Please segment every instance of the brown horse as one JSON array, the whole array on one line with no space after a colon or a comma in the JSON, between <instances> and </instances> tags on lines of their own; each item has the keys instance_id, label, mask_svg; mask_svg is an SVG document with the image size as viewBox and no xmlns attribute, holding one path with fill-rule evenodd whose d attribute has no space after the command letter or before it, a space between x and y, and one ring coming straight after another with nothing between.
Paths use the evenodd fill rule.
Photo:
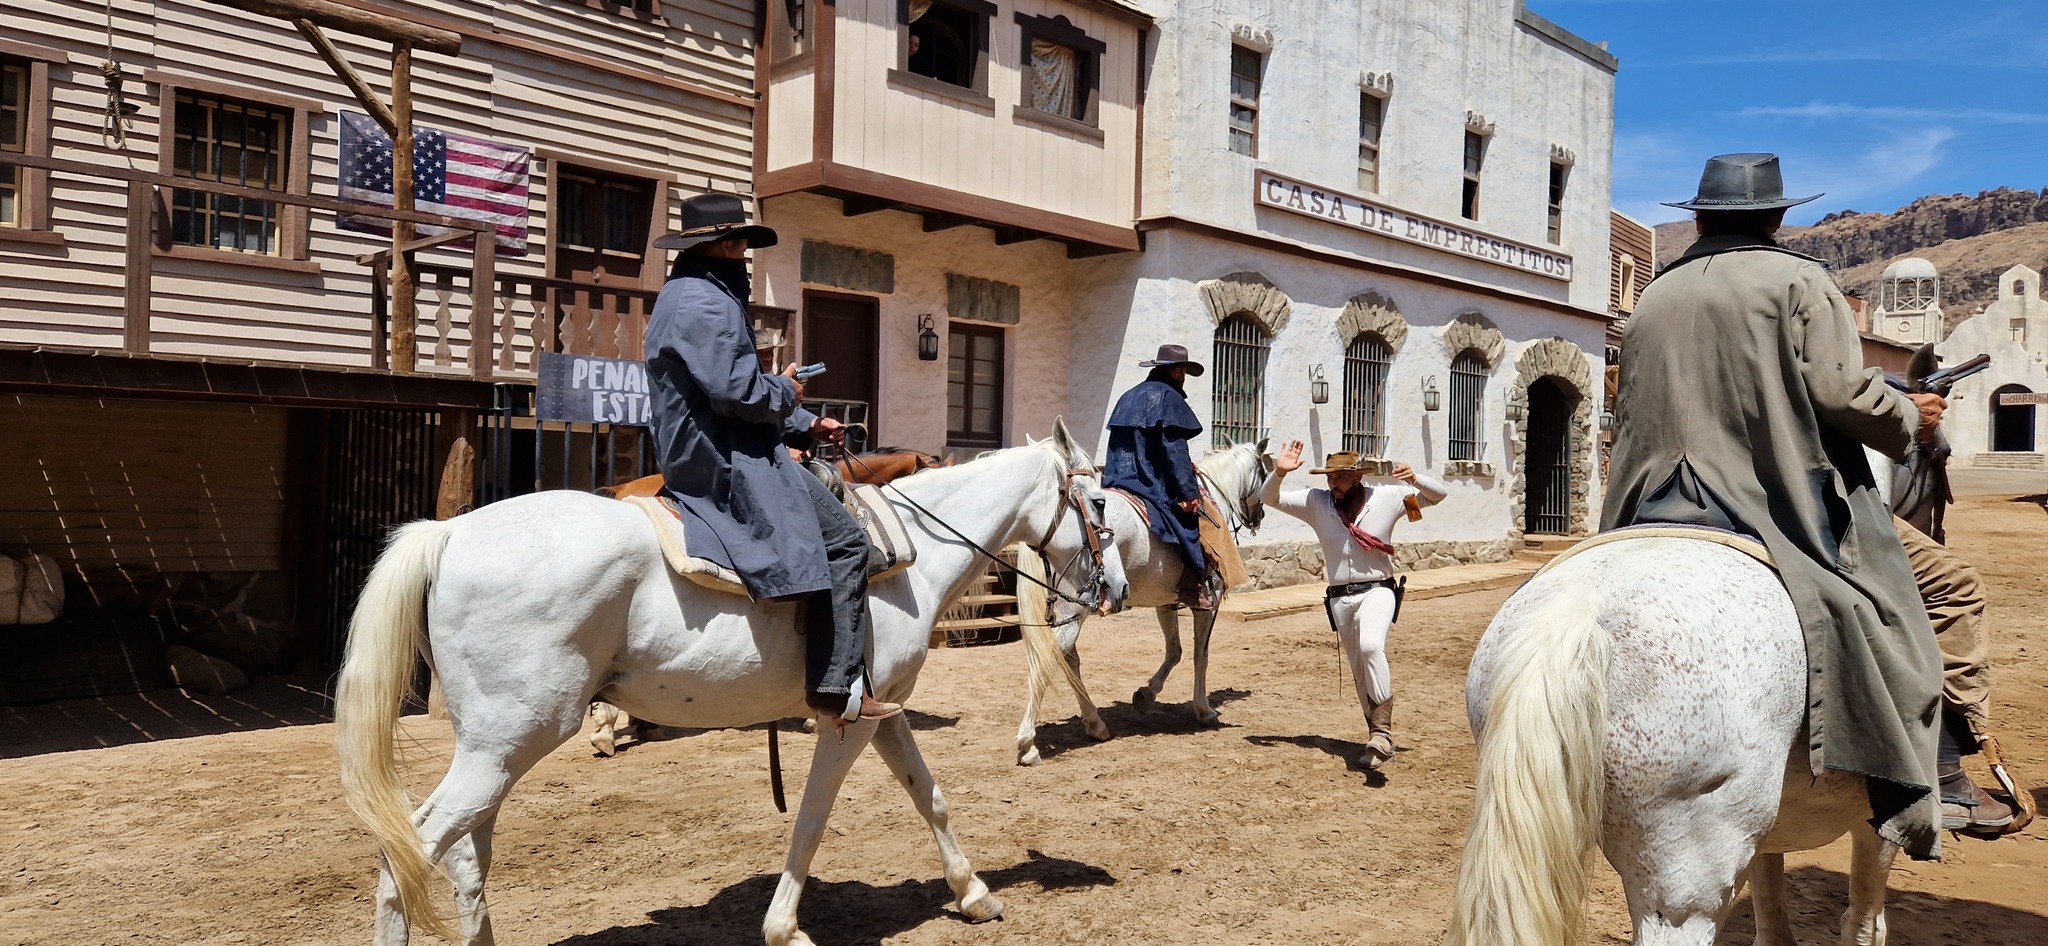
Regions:
<instances>
[{"instance_id":1,"label":"brown horse","mask_svg":"<svg viewBox=\"0 0 2048 946\"><path fill-rule=\"evenodd\" d=\"M833 462L843 481L881 485L922 470L953 466L955 460L949 457L942 460L936 456L900 447L885 447L867 453L844 456ZM598 488L593 492L611 498L654 497L662 490L663 480L661 474L652 474L623 483Z\"/></svg>"}]
</instances>

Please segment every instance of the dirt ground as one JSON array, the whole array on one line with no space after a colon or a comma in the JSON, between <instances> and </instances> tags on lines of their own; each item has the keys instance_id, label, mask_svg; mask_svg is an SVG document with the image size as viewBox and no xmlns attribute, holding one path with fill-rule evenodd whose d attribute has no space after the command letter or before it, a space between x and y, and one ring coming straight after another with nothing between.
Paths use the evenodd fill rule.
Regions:
<instances>
[{"instance_id":1,"label":"dirt ground","mask_svg":"<svg viewBox=\"0 0 2048 946\"><path fill-rule=\"evenodd\" d=\"M1440 939L1470 802L1473 754L1463 715L1463 671L1476 640L1506 590L1412 602L1391 642L1404 750L1382 780L1349 768L1365 733L1319 614L1220 627L1211 681L1224 724L1212 730L1192 723L1185 666L1155 709L1133 709L1127 695L1155 666L1161 647L1148 615L1092 622L1083 642L1086 675L1119 739L1095 745L1071 719L1041 728L1048 760L1029 770L1011 764L1024 656L1016 646L935 651L914 702L921 746L951 799L962 845L1010 909L1002 921L973 927L951 916L928 831L872 754L855 767L814 868L801 922L821 944L1432 943ZM367 943L375 852L339 799L327 725L314 723L33 755L14 745L0 764L0 943L85 944ZM597 759L580 739L554 752L515 790L500 820L490 899L500 942L592 946L755 943L793 818L773 811L761 732L710 732L639 745L613 759ZM1993 590L1998 717L2011 759L2021 771L2048 782L2048 571L2041 566L2048 516L2039 505L1984 498L1966 500L1953 516L1954 545L1985 572ZM1952 840L1943 864L1904 864L1893 874L1889 916L1893 944L2048 944L2048 824L1999 842ZM1804 943L1832 942L1844 895L1847 842L1790 859L1795 920ZM405 724L414 790L423 792L446 764L445 727L417 717ZM1625 944L1629 928L1618 885L1602 862L1586 941ZM121 724L57 706L12 715L47 726ZM804 737L783 739L794 801L810 751ZM1741 905L1723 942L1749 942L1748 906Z\"/></svg>"}]
</instances>

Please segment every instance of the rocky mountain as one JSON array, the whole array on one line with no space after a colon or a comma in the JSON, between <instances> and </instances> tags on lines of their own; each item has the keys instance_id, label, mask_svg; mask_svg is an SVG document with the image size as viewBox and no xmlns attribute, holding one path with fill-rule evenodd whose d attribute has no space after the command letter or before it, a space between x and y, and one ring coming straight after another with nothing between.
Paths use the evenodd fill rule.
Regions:
<instances>
[{"instance_id":1,"label":"rocky mountain","mask_svg":"<svg viewBox=\"0 0 2048 946\"><path fill-rule=\"evenodd\" d=\"M1997 297L1997 276L2017 263L2048 270L2048 189L2036 191L2001 188L1972 195L1928 195L1893 213L1866 213L1849 210L1831 213L1811 227L1786 228L1779 236L1786 247L1829 261L1838 282L1846 289L1859 289L1874 300L1878 276L1891 262L1914 255L1931 261L1942 277L1943 308L1951 326L1978 312ZM1690 220L1656 226L1659 266L1682 254L1694 239Z\"/></svg>"}]
</instances>

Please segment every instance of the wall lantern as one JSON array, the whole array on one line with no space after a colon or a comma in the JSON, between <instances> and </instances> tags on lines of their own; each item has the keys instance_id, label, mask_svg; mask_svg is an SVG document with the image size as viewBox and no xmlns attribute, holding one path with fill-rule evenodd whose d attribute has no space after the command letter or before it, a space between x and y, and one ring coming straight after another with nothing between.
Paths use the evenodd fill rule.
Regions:
<instances>
[{"instance_id":1,"label":"wall lantern","mask_svg":"<svg viewBox=\"0 0 2048 946\"><path fill-rule=\"evenodd\" d=\"M1511 423L1520 422L1524 415L1524 407L1522 398L1518 393L1509 398L1505 404L1505 419Z\"/></svg>"},{"instance_id":2,"label":"wall lantern","mask_svg":"<svg viewBox=\"0 0 2048 946\"><path fill-rule=\"evenodd\" d=\"M1311 367L1309 372L1311 400L1312 404L1320 405L1328 403L1329 397L1329 384L1325 378L1324 369L1320 363Z\"/></svg>"},{"instance_id":3,"label":"wall lantern","mask_svg":"<svg viewBox=\"0 0 2048 946\"><path fill-rule=\"evenodd\" d=\"M1598 416L1598 425L1600 430L1605 431L1610 431L1614 428L1615 422L1615 416L1612 412L1603 410Z\"/></svg>"},{"instance_id":4,"label":"wall lantern","mask_svg":"<svg viewBox=\"0 0 2048 946\"><path fill-rule=\"evenodd\" d=\"M1422 389L1424 410L1432 413L1441 409L1441 396L1437 384L1435 376L1430 376L1424 379Z\"/></svg>"},{"instance_id":5,"label":"wall lantern","mask_svg":"<svg viewBox=\"0 0 2048 946\"><path fill-rule=\"evenodd\" d=\"M918 337L918 359L925 361L938 361L938 337L934 329L932 316L928 314L923 314L918 317L919 332Z\"/></svg>"}]
</instances>

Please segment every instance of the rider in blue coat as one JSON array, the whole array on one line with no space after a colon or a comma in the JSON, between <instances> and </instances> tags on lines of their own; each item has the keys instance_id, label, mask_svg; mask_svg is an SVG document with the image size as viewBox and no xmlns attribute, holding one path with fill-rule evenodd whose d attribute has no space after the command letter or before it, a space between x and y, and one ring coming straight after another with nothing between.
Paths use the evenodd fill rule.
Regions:
<instances>
[{"instance_id":1,"label":"rider in blue coat","mask_svg":"<svg viewBox=\"0 0 2048 946\"><path fill-rule=\"evenodd\" d=\"M887 718L901 709L867 695L863 676L868 618L866 599L868 545L864 531L819 480L794 463L783 443L789 439L839 442L845 434L839 421L818 417L801 407L803 388L793 365L778 375L761 370L746 306L751 292L745 251L776 244L775 230L748 224L742 202L733 195L705 194L683 201L683 230L657 238L655 247L682 250L650 316L645 343L652 393L656 458L668 491L679 502L689 551L735 571L753 599L809 599L806 624L806 702L816 711L846 720Z\"/></svg>"},{"instance_id":2,"label":"rider in blue coat","mask_svg":"<svg viewBox=\"0 0 2048 946\"><path fill-rule=\"evenodd\" d=\"M1204 429L1189 406L1182 386L1185 376L1204 374L1204 366L1190 360L1186 347L1162 344L1155 359L1139 363L1152 370L1146 379L1121 396L1107 421L1110 435L1103 476L1104 485L1135 495L1148 506L1151 532L1179 553L1186 566L1179 586L1183 603L1203 610L1213 607L1214 594L1203 585L1209 568L1199 537L1201 488L1186 444Z\"/></svg>"}]
</instances>

